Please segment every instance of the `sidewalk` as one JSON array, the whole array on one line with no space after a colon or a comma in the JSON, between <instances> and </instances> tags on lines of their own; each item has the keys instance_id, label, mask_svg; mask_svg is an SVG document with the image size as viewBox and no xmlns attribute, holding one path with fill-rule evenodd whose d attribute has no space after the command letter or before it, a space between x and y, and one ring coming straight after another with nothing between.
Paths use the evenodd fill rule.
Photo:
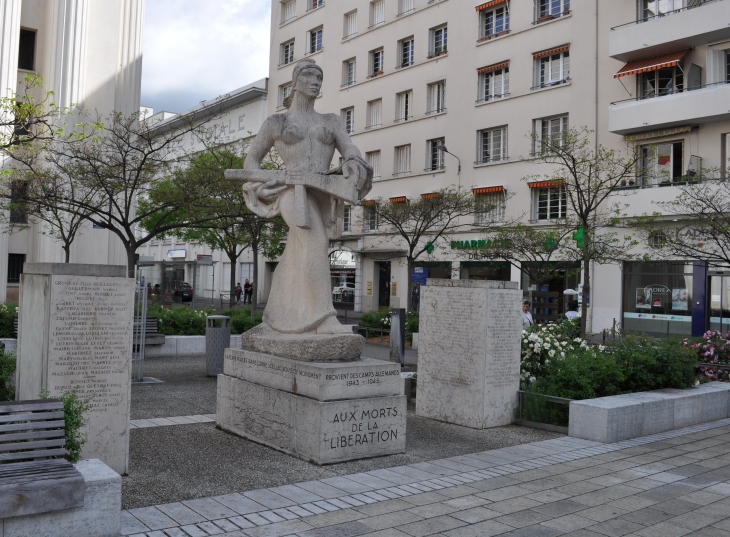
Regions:
<instances>
[{"instance_id":1,"label":"sidewalk","mask_svg":"<svg viewBox=\"0 0 730 537\"><path fill-rule=\"evenodd\" d=\"M730 419L612 444L602 444L566 437L467 455L282 486L123 511L123 534L138 537L204 537L212 534L233 537L297 536L302 537L418 537L432 535L463 537L506 535L513 537L589 537L612 536L672 537L677 536L730 537Z\"/></svg>"}]
</instances>

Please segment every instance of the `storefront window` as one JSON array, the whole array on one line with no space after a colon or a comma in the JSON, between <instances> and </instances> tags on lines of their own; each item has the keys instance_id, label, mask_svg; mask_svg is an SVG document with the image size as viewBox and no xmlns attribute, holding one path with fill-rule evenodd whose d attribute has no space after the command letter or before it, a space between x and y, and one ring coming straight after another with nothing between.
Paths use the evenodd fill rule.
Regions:
<instances>
[{"instance_id":1,"label":"storefront window","mask_svg":"<svg viewBox=\"0 0 730 537\"><path fill-rule=\"evenodd\" d=\"M460 278L464 280L485 280L510 281L511 273L511 266L509 262L461 262L460 267Z\"/></svg>"},{"instance_id":2,"label":"storefront window","mask_svg":"<svg viewBox=\"0 0 730 537\"><path fill-rule=\"evenodd\" d=\"M355 254L349 251L343 251L341 250L330 253L330 268L332 295L333 302L340 303L354 303L355 294L356 266Z\"/></svg>"},{"instance_id":3,"label":"storefront window","mask_svg":"<svg viewBox=\"0 0 730 537\"><path fill-rule=\"evenodd\" d=\"M659 335L691 335L692 327L691 309L693 282L693 264L684 262L626 262L624 266L623 329L629 331L641 332Z\"/></svg>"},{"instance_id":4,"label":"storefront window","mask_svg":"<svg viewBox=\"0 0 730 537\"><path fill-rule=\"evenodd\" d=\"M451 279L451 274L452 266L451 262L415 262L413 267L424 267L428 268L428 278L433 279Z\"/></svg>"}]
</instances>

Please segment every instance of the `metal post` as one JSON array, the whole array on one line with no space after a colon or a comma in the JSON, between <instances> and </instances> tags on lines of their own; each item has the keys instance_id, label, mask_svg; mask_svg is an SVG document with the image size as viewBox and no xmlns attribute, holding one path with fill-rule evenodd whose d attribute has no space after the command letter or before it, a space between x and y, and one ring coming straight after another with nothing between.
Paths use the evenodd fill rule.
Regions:
<instances>
[{"instance_id":1,"label":"metal post","mask_svg":"<svg viewBox=\"0 0 730 537\"><path fill-rule=\"evenodd\" d=\"M196 279L197 275L197 261L198 260L194 261L194 265L193 270L194 270L193 277L193 290L192 305L192 309L195 310L196 303L197 287Z\"/></svg>"}]
</instances>

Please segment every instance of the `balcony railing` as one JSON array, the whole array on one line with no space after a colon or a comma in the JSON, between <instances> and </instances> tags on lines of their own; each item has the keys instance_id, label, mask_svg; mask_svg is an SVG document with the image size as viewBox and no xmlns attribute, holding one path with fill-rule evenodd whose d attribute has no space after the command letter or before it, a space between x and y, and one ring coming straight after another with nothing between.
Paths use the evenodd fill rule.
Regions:
<instances>
[{"instance_id":1,"label":"balcony railing","mask_svg":"<svg viewBox=\"0 0 730 537\"><path fill-rule=\"evenodd\" d=\"M492 156L484 157L481 159L474 162L475 165L486 164L490 163L501 162L509 160L508 156L495 155L497 156Z\"/></svg>"},{"instance_id":2,"label":"balcony railing","mask_svg":"<svg viewBox=\"0 0 730 537\"><path fill-rule=\"evenodd\" d=\"M394 119L394 123L397 123L407 121L413 119L413 116L411 115L410 116L406 116L404 117Z\"/></svg>"},{"instance_id":3,"label":"balcony railing","mask_svg":"<svg viewBox=\"0 0 730 537\"><path fill-rule=\"evenodd\" d=\"M543 15L538 17L538 19L532 22L532 25L536 25L542 23L547 22L551 20L557 19L565 16L570 15L571 11L567 10L561 13L553 14L549 14Z\"/></svg>"},{"instance_id":4,"label":"balcony railing","mask_svg":"<svg viewBox=\"0 0 730 537\"><path fill-rule=\"evenodd\" d=\"M414 65L414 60L407 60L409 61L405 61L395 67L396 70Z\"/></svg>"},{"instance_id":5,"label":"balcony railing","mask_svg":"<svg viewBox=\"0 0 730 537\"><path fill-rule=\"evenodd\" d=\"M531 87L532 91L561 85L566 84L571 81L571 77L567 77L560 80L547 82Z\"/></svg>"},{"instance_id":6,"label":"balcony railing","mask_svg":"<svg viewBox=\"0 0 730 537\"><path fill-rule=\"evenodd\" d=\"M357 31L350 34L343 36L342 41L352 38L358 34L358 32Z\"/></svg>"},{"instance_id":7,"label":"balcony railing","mask_svg":"<svg viewBox=\"0 0 730 537\"><path fill-rule=\"evenodd\" d=\"M365 127L365 130L370 130L382 127L382 123L376 123L378 124L369 125Z\"/></svg>"},{"instance_id":8,"label":"balcony railing","mask_svg":"<svg viewBox=\"0 0 730 537\"><path fill-rule=\"evenodd\" d=\"M383 21L375 22L366 29L370 30L373 29L385 24L385 23L384 19Z\"/></svg>"},{"instance_id":9,"label":"balcony railing","mask_svg":"<svg viewBox=\"0 0 730 537\"><path fill-rule=\"evenodd\" d=\"M308 56L319 52L323 50L323 45L315 50L312 50L305 53L305 56Z\"/></svg>"},{"instance_id":10,"label":"balcony railing","mask_svg":"<svg viewBox=\"0 0 730 537\"><path fill-rule=\"evenodd\" d=\"M440 47L436 47L428 53L428 59L443 55L447 54L447 46L443 45L445 46Z\"/></svg>"},{"instance_id":11,"label":"balcony railing","mask_svg":"<svg viewBox=\"0 0 730 537\"><path fill-rule=\"evenodd\" d=\"M635 97L618 101L612 102L611 105L621 104L627 102L644 100L689 92L710 87L721 86L730 84L730 80L709 84L694 86L690 88L676 88L660 90L658 92L644 93Z\"/></svg>"},{"instance_id":12,"label":"balcony railing","mask_svg":"<svg viewBox=\"0 0 730 537\"><path fill-rule=\"evenodd\" d=\"M280 22L280 26L284 25L296 19L297 17L297 15L295 14L287 19L283 20Z\"/></svg>"},{"instance_id":13,"label":"balcony railing","mask_svg":"<svg viewBox=\"0 0 730 537\"><path fill-rule=\"evenodd\" d=\"M281 67L287 65L291 63L294 63L295 59L295 57L291 57L291 59L286 59L280 63L279 62L278 67Z\"/></svg>"},{"instance_id":14,"label":"balcony railing","mask_svg":"<svg viewBox=\"0 0 730 537\"><path fill-rule=\"evenodd\" d=\"M481 35L477 42L478 43L484 42L493 39L506 35L510 33L510 29L505 29L505 30L498 32L493 33L491 34L487 34Z\"/></svg>"},{"instance_id":15,"label":"balcony railing","mask_svg":"<svg viewBox=\"0 0 730 537\"><path fill-rule=\"evenodd\" d=\"M340 86L342 88L351 86L355 84L356 84L356 80L354 79L346 81Z\"/></svg>"},{"instance_id":16,"label":"balcony railing","mask_svg":"<svg viewBox=\"0 0 730 537\"><path fill-rule=\"evenodd\" d=\"M401 12L397 14L397 17L402 17L410 14L415 12L415 8L411 8L411 9Z\"/></svg>"},{"instance_id":17,"label":"balcony railing","mask_svg":"<svg viewBox=\"0 0 730 537\"><path fill-rule=\"evenodd\" d=\"M307 6L306 12L309 12L324 6L326 2L319 0L316 1L308 3L308 8Z\"/></svg>"},{"instance_id":18,"label":"balcony railing","mask_svg":"<svg viewBox=\"0 0 730 537\"><path fill-rule=\"evenodd\" d=\"M427 111L424 115L433 115L443 113L444 113L448 110L445 107L441 106L441 107L431 110Z\"/></svg>"},{"instance_id":19,"label":"balcony railing","mask_svg":"<svg viewBox=\"0 0 730 537\"><path fill-rule=\"evenodd\" d=\"M383 70L374 72L367 77L369 79L375 78L384 74Z\"/></svg>"},{"instance_id":20,"label":"balcony railing","mask_svg":"<svg viewBox=\"0 0 730 537\"><path fill-rule=\"evenodd\" d=\"M410 169L406 171L398 172L393 172L393 177L397 177L407 175L411 173Z\"/></svg>"},{"instance_id":21,"label":"balcony railing","mask_svg":"<svg viewBox=\"0 0 730 537\"><path fill-rule=\"evenodd\" d=\"M424 172L436 172L445 171L445 164L442 163L437 165L433 165L424 169Z\"/></svg>"},{"instance_id":22,"label":"balcony railing","mask_svg":"<svg viewBox=\"0 0 730 537\"><path fill-rule=\"evenodd\" d=\"M611 28L612 31L618 28L630 25L639 24L660 18L670 15L679 13L705 5L705 4L717 2L723 0L688 0L688 5L682 8L641 18Z\"/></svg>"},{"instance_id":23,"label":"balcony railing","mask_svg":"<svg viewBox=\"0 0 730 537\"><path fill-rule=\"evenodd\" d=\"M509 96L510 94L509 92L501 94L488 96L487 96L476 101L477 104L487 102L498 100L500 100Z\"/></svg>"}]
</instances>

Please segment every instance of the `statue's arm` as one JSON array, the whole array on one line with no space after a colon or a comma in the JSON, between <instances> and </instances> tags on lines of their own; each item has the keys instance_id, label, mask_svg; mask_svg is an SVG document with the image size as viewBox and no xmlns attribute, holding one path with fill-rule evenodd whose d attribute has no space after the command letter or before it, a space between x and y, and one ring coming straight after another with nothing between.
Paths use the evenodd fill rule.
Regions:
<instances>
[{"instance_id":1,"label":"statue's arm","mask_svg":"<svg viewBox=\"0 0 730 537\"><path fill-rule=\"evenodd\" d=\"M335 146L342 156L344 161L342 168L343 175L348 178L355 177L360 199L363 199L372 188L373 169L363 158L359 150L352 141L343 126L340 117L334 114L328 114L327 117L335 134Z\"/></svg>"},{"instance_id":2,"label":"statue's arm","mask_svg":"<svg viewBox=\"0 0 730 537\"><path fill-rule=\"evenodd\" d=\"M273 146L275 141L280 116L271 116L265 120L259 131L250 146L244 164L244 169L261 169L261 163Z\"/></svg>"}]
</instances>

